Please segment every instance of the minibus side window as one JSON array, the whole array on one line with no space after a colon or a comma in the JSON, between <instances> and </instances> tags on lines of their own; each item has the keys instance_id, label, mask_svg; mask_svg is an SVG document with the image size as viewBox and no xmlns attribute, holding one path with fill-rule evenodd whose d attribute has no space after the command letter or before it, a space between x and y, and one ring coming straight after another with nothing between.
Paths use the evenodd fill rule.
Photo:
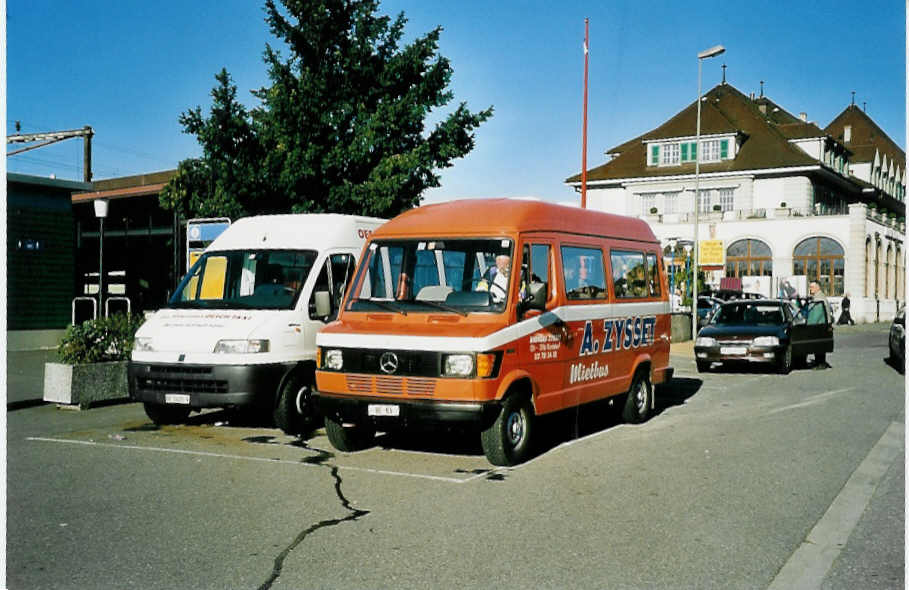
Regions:
<instances>
[{"instance_id":1,"label":"minibus side window","mask_svg":"<svg viewBox=\"0 0 909 590\"><path fill-rule=\"evenodd\" d=\"M660 277L658 265L657 255L653 253L647 253L647 265L648 287L650 296L660 296L661 292L660 281Z\"/></svg>"},{"instance_id":2,"label":"minibus side window","mask_svg":"<svg viewBox=\"0 0 909 590\"><path fill-rule=\"evenodd\" d=\"M562 246L561 249L566 295L569 300L588 299L602 299L607 295L602 251L598 249L568 246Z\"/></svg>"},{"instance_id":3,"label":"minibus side window","mask_svg":"<svg viewBox=\"0 0 909 590\"><path fill-rule=\"evenodd\" d=\"M642 298L648 296L648 291L644 252L621 251L613 250L610 255L612 270L614 290L616 298Z\"/></svg>"}]
</instances>

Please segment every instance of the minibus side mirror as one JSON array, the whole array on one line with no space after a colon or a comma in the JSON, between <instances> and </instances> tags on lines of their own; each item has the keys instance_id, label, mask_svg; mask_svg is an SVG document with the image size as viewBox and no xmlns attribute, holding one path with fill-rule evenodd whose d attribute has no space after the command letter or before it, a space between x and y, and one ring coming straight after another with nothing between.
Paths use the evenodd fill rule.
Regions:
<instances>
[{"instance_id":1,"label":"minibus side mirror","mask_svg":"<svg viewBox=\"0 0 909 590\"><path fill-rule=\"evenodd\" d=\"M331 306L330 293L327 291L318 291L314 293L316 318L321 319L328 318L331 314Z\"/></svg>"},{"instance_id":2,"label":"minibus side mirror","mask_svg":"<svg viewBox=\"0 0 909 590\"><path fill-rule=\"evenodd\" d=\"M545 310L546 297L547 293L547 283L533 282L528 285L526 296L522 305L524 310Z\"/></svg>"}]
</instances>

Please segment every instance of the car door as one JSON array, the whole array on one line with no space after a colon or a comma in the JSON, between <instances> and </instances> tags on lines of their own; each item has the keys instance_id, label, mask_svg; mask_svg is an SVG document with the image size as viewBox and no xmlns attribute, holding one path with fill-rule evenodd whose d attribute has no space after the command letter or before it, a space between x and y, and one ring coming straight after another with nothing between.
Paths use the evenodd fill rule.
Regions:
<instances>
[{"instance_id":1,"label":"car door","mask_svg":"<svg viewBox=\"0 0 909 590\"><path fill-rule=\"evenodd\" d=\"M802 307L792 325L793 354L800 356L810 354L833 352L833 327L829 309L824 301L811 301Z\"/></svg>"}]
</instances>

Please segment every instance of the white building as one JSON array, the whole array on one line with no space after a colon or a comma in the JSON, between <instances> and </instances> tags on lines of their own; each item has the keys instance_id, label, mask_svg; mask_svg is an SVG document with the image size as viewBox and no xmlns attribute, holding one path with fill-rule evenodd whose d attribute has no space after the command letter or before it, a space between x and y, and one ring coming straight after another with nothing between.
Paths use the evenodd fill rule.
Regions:
<instances>
[{"instance_id":1,"label":"white building","mask_svg":"<svg viewBox=\"0 0 909 590\"><path fill-rule=\"evenodd\" d=\"M889 320L905 300L905 153L862 111L851 104L823 130L808 120L804 112L797 118L765 97L748 97L724 82L710 90L702 101L700 150L696 146L696 102L658 127L608 151L609 162L588 171L587 207L647 219L669 254L678 262L694 238L695 159L700 151L698 239L703 256L716 255L713 259L700 258L710 284L718 288L726 276L741 281L747 291L759 291L774 297L787 279L803 289L808 281L817 280L836 307L844 294L849 293L853 317L859 322ZM578 174L565 182L579 190L582 178Z\"/></svg>"}]
</instances>

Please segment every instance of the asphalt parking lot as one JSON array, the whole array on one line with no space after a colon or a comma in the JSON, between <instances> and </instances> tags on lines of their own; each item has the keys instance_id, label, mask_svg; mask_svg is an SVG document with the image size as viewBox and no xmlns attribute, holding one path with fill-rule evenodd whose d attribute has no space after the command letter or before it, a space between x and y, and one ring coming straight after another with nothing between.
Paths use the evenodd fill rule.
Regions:
<instances>
[{"instance_id":1,"label":"asphalt parking lot","mask_svg":"<svg viewBox=\"0 0 909 590\"><path fill-rule=\"evenodd\" d=\"M886 325L837 329L837 348L826 371L799 370L785 376L750 370L697 374L687 345L673 346L674 384L659 391L657 414L642 426L621 425L607 404L545 419L545 438L535 459L514 468L495 468L486 461L475 438L457 432L380 439L374 448L354 455L334 452L321 430L304 439L288 437L267 425L216 410L193 416L187 425L155 427L136 404L116 404L80 412L24 400L8 413L8 492L7 583L10 588L170 588L451 587L772 588L815 587L829 589L903 587L904 378L884 362Z\"/></svg>"}]
</instances>

